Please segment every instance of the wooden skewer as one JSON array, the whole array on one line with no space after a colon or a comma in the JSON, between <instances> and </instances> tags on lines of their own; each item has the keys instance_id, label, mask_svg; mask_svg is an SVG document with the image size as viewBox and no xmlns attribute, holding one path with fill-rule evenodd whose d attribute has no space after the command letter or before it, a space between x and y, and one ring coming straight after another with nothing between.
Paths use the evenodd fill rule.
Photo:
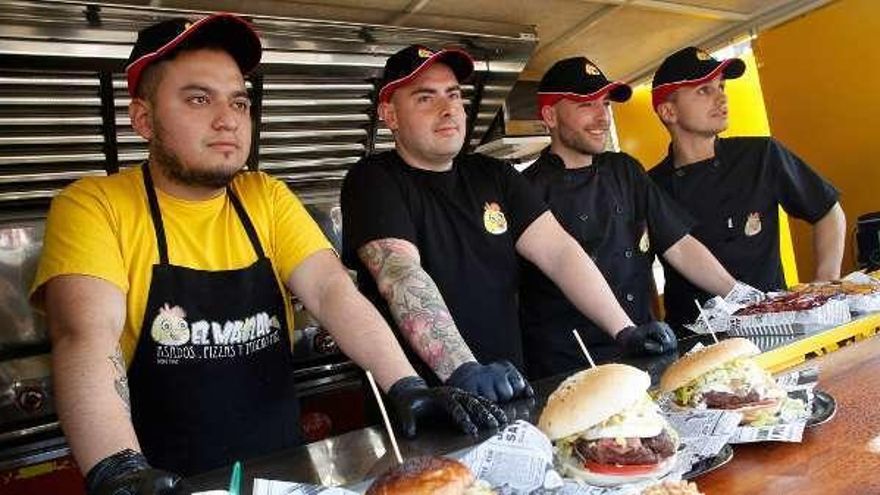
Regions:
<instances>
[{"instance_id":1,"label":"wooden skewer","mask_svg":"<svg viewBox=\"0 0 880 495\"><path fill-rule=\"evenodd\" d=\"M384 422L386 430L390 438L395 456L399 464L403 464L403 459L399 449L398 444L389 419L384 403L381 398L378 388L371 372L367 369L366 374L372 390L380 409Z\"/></svg>"},{"instance_id":2,"label":"wooden skewer","mask_svg":"<svg viewBox=\"0 0 880 495\"><path fill-rule=\"evenodd\" d=\"M712 336L715 343L719 342L715 333L711 326L707 317L698 301L695 298L694 302L698 309L700 316L703 320Z\"/></svg>"},{"instance_id":3,"label":"wooden skewer","mask_svg":"<svg viewBox=\"0 0 880 495\"><path fill-rule=\"evenodd\" d=\"M581 338L577 329L573 329L572 331L576 340L589 363L591 367L596 367L596 366L584 343Z\"/></svg>"}]
</instances>

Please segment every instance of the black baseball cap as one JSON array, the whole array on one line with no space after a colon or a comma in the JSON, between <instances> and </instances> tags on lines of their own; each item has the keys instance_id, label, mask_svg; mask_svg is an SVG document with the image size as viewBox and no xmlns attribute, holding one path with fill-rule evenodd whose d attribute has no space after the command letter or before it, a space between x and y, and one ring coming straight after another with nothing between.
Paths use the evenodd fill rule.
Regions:
<instances>
[{"instance_id":1,"label":"black baseball cap","mask_svg":"<svg viewBox=\"0 0 880 495\"><path fill-rule=\"evenodd\" d=\"M621 102L627 101L632 96L632 90L630 86L622 82L608 80L604 74L595 64L585 57L574 57L557 61L545 74L539 83L538 92L538 104L539 110L545 106L551 106L563 99L568 99L576 101L589 101L597 99L607 94L612 101Z\"/></svg>"},{"instance_id":2,"label":"black baseball cap","mask_svg":"<svg viewBox=\"0 0 880 495\"><path fill-rule=\"evenodd\" d=\"M435 63L439 62L448 66L453 72L460 83L469 77L474 72L474 62L472 56L463 50L455 48L450 48L434 51L422 45L412 45L397 52L386 61L379 93L378 102L388 102L395 90L408 84Z\"/></svg>"},{"instance_id":3,"label":"black baseball cap","mask_svg":"<svg viewBox=\"0 0 880 495\"><path fill-rule=\"evenodd\" d=\"M198 39L207 39L224 48L236 61L243 74L247 74L257 66L261 57L261 41L249 22L238 16L226 13L220 13L193 21L185 18L176 18L160 22L139 31L138 36L126 65L127 82L129 94L134 97L143 71L146 67L166 57L182 44Z\"/></svg>"},{"instance_id":4,"label":"black baseball cap","mask_svg":"<svg viewBox=\"0 0 880 495\"><path fill-rule=\"evenodd\" d=\"M737 57L720 61L714 58L702 49L691 46L677 51L665 59L655 73L652 82L652 104L655 109L669 97L676 89L685 86L695 86L710 80L721 74L724 79L736 79L743 75L745 68L745 62Z\"/></svg>"}]
</instances>

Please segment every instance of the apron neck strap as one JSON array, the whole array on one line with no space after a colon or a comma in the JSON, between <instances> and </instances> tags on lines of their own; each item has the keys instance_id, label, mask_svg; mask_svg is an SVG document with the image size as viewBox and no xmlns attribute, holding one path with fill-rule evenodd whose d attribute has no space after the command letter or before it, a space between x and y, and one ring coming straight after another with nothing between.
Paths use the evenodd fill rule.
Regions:
<instances>
[{"instance_id":1,"label":"apron neck strap","mask_svg":"<svg viewBox=\"0 0 880 495\"><path fill-rule=\"evenodd\" d=\"M142 165L142 175L150 210L150 213L155 232L159 254L160 264L166 265L169 264L167 243L164 226L154 186L147 162ZM226 191L231 203L237 214L241 222L251 244L258 258L265 258L265 254L262 247L253 225L240 201L230 188L227 186Z\"/></svg>"}]
</instances>

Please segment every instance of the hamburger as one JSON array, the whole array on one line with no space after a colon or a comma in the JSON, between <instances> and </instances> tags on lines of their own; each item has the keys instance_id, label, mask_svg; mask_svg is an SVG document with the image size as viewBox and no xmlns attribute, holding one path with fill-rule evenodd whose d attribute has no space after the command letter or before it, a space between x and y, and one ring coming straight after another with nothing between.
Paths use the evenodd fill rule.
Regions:
<instances>
[{"instance_id":1,"label":"hamburger","mask_svg":"<svg viewBox=\"0 0 880 495\"><path fill-rule=\"evenodd\" d=\"M787 394L780 388L769 374L750 358L761 353L759 349L749 340L742 338L731 338L683 356L665 370L660 382L661 392L672 394L672 403L681 408L734 410L743 414L743 424L753 424L765 421L775 416Z\"/></svg>"},{"instance_id":2,"label":"hamburger","mask_svg":"<svg viewBox=\"0 0 880 495\"><path fill-rule=\"evenodd\" d=\"M557 462L564 476L572 477L596 486L611 486L659 477L669 472L675 465L679 441L677 433L659 413L659 409L647 393L650 383L648 374L633 367L621 364L606 364L579 372L569 377L551 394L538 422L538 427L555 443Z\"/></svg>"},{"instance_id":3,"label":"hamburger","mask_svg":"<svg viewBox=\"0 0 880 495\"><path fill-rule=\"evenodd\" d=\"M424 494L455 495L491 495L495 493L485 482L476 481L469 468L457 460L447 458L426 456L407 459L402 463L388 470L374 481L367 491L365 495L411 495Z\"/></svg>"}]
</instances>

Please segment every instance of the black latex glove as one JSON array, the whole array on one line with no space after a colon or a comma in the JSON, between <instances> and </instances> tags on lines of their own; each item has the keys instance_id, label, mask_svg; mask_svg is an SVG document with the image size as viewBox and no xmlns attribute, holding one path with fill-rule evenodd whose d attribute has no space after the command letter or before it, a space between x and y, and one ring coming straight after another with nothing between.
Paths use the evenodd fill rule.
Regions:
<instances>
[{"instance_id":1,"label":"black latex glove","mask_svg":"<svg viewBox=\"0 0 880 495\"><path fill-rule=\"evenodd\" d=\"M620 331L615 338L617 344L627 355L650 355L663 354L677 348L677 340L675 335L671 328L664 322L653 321L637 326L633 326L627 327Z\"/></svg>"},{"instance_id":2,"label":"black latex glove","mask_svg":"<svg viewBox=\"0 0 880 495\"><path fill-rule=\"evenodd\" d=\"M86 477L86 489L88 495L182 495L192 493L186 487L178 475L150 467L145 458L141 453L126 449L103 459L90 470Z\"/></svg>"},{"instance_id":3,"label":"black latex glove","mask_svg":"<svg viewBox=\"0 0 880 495\"><path fill-rule=\"evenodd\" d=\"M500 428L508 423L505 413L495 404L489 400L450 386L444 386L429 388L423 379L415 376L399 379L391 388L387 394L395 412L401 432L407 438L415 437L418 423L429 418L441 418L450 419L462 430L471 435L477 435L479 427Z\"/></svg>"},{"instance_id":4,"label":"black latex glove","mask_svg":"<svg viewBox=\"0 0 880 495\"><path fill-rule=\"evenodd\" d=\"M488 399L494 402L506 402L516 398L527 397L534 397L534 391L526 380L513 364L506 360L502 360L485 365L472 361L459 366L452 374L446 382L446 384Z\"/></svg>"}]
</instances>

